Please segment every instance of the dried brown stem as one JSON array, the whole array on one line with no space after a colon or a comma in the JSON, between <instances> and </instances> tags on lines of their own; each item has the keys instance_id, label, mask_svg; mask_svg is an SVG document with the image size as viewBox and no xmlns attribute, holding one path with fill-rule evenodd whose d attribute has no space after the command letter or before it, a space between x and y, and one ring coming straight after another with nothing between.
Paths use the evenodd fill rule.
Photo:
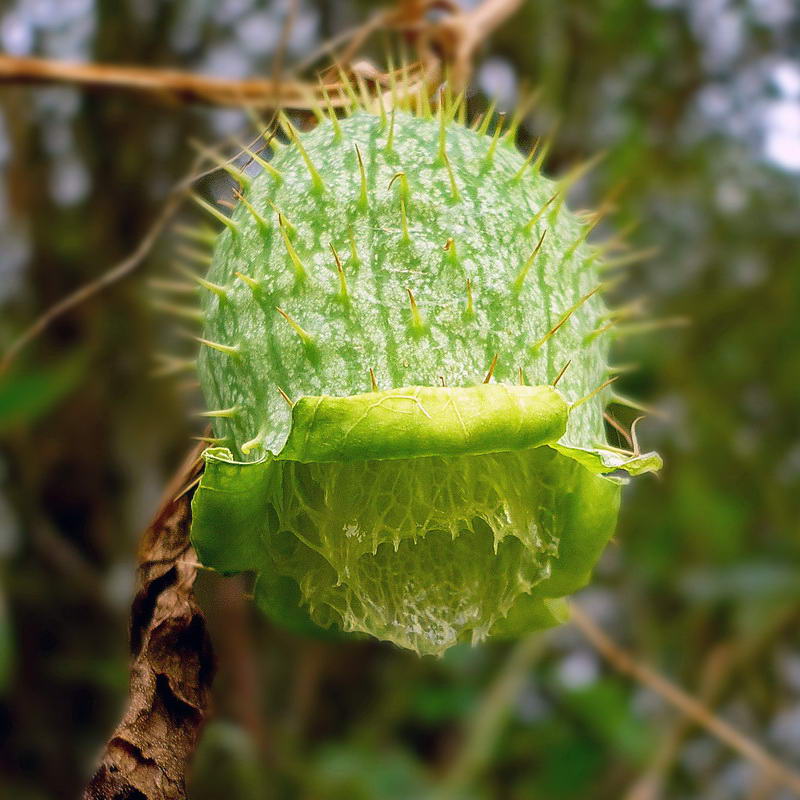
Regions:
<instances>
[{"instance_id":1,"label":"dried brown stem","mask_svg":"<svg viewBox=\"0 0 800 800\"><path fill-rule=\"evenodd\" d=\"M103 64L86 64L55 60L0 55L0 83L61 84L75 84L91 88L124 89L156 94L187 102L237 106L248 105L258 106L279 104L289 108L307 108L309 92L314 93L310 86L294 81L277 81L267 78L235 80L165 69Z\"/></svg>"},{"instance_id":2,"label":"dried brown stem","mask_svg":"<svg viewBox=\"0 0 800 800\"><path fill-rule=\"evenodd\" d=\"M214 673L214 659L204 617L194 598L193 587L196 575L196 556L189 541L190 493L175 494L199 471L199 449L194 451L176 474L160 509L144 535L140 546L137 588L131 611L131 663L128 708L105 748L101 761L84 794L84 800L116 800L135 797L141 800L181 800L186 797L185 773L209 710L211 681Z\"/></svg>"}]
</instances>

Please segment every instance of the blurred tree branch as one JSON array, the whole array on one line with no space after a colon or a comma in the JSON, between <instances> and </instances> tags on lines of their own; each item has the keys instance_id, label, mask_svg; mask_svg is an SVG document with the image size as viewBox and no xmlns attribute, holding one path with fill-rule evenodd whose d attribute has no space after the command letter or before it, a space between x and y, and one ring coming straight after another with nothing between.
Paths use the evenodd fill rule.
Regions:
<instances>
[{"instance_id":1,"label":"blurred tree branch","mask_svg":"<svg viewBox=\"0 0 800 800\"><path fill-rule=\"evenodd\" d=\"M323 102L324 96L320 86L281 77L235 80L168 69L102 64L86 64L39 58L0 55L0 83L69 84L87 87L145 92L184 102L200 102L214 105L306 109L314 102ZM417 0L413 2L401 2L395 9L378 14L353 32L351 45L341 61L348 61L369 35L380 26L414 34L425 44L429 58L425 61L427 76L437 82L441 76L442 61L451 66L453 83L463 87L471 73L471 62L477 47L522 5L522 0L486 0L472 11L462 12L455 3L443 0ZM334 107L350 102L338 81L325 86ZM449 12L440 22L429 23L424 16L435 7Z\"/></svg>"},{"instance_id":2,"label":"blurred tree branch","mask_svg":"<svg viewBox=\"0 0 800 800\"><path fill-rule=\"evenodd\" d=\"M339 81L320 86L289 80L260 79L233 81L188 73L139 67L122 67L92 64L75 64L44 59L20 58L0 55L0 83L62 83L122 90L138 90L176 98L224 105L282 107L306 110L315 103L329 102L334 106L349 104L350 100ZM409 72L407 92L417 92L424 85L432 91L441 80L447 66L454 87L463 88L471 75L471 60L478 46L522 4L522 0L485 0L473 11L463 12L450 0L416 0L401 3L395 8L377 15L350 33L351 41L362 45L368 36L382 26L414 33L423 61L422 75ZM128 276L142 263L182 202L194 178L189 177L173 188L163 209L132 254L91 282L79 288L44 312L8 346L0 361L0 377L9 370L21 350L64 314L102 290ZM425 14L434 8L443 8L450 13L439 23L426 23ZM371 69L366 77L379 80L381 74ZM348 60L356 53L351 45L347 52ZM390 93L383 100L392 102Z\"/></svg>"}]
</instances>

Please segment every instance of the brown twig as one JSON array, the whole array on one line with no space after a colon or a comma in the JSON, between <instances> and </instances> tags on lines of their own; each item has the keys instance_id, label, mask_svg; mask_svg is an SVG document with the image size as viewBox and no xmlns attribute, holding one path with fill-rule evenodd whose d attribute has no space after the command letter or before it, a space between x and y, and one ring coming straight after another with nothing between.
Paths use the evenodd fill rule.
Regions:
<instances>
[{"instance_id":1,"label":"brown twig","mask_svg":"<svg viewBox=\"0 0 800 800\"><path fill-rule=\"evenodd\" d=\"M0 83L22 83L39 84L46 83L75 84L87 87L131 90L167 96L183 101L235 106L272 104L277 100L282 106L290 108L307 108L309 93L315 94L311 87L296 81L277 81L267 78L235 80L173 70L132 66L100 64L85 64L38 58L28 58L0 55Z\"/></svg>"},{"instance_id":2,"label":"brown twig","mask_svg":"<svg viewBox=\"0 0 800 800\"><path fill-rule=\"evenodd\" d=\"M280 107L307 111L310 101L322 102L323 96L318 86L296 80L284 80L279 77L236 80L176 70L127 65L87 64L49 59L0 55L0 84L66 84L105 89L138 91L184 101L229 106ZM451 60L453 81L463 87L471 73L471 61L478 46L522 5L522 0L486 0L471 12L457 12L453 4L435 0L415 4L413 20L408 9L375 15L368 23L353 32L355 41L346 52L351 56L368 36L380 27L390 27L408 31L418 29L426 46L438 46L446 62ZM451 12L439 23L428 25L421 18L429 8L439 6ZM326 87L333 106L346 105L348 101L339 84L333 83ZM429 64L437 73L442 65L434 54Z\"/></svg>"},{"instance_id":3,"label":"brown twig","mask_svg":"<svg viewBox=\"0 0 800 800\"><path fill-rule=\"evenodd\" d=\"M105 272L100 277L85 284L50 307L13 341L0 360L0 378L8 371L22 349L35 339L57 319L109 286L123 279L135 270L147 256L157 240L179 208L192 182L197 178L195 164L188 179L182 180L172 189L163 208L134 251L128 256Z\"/></svg>"},{"instance_id":4,"label":"brown twig","mask_svg":"<svg viewBox=\"0 0 800 800\"><path fill-rule=\"evenodd\" d=\"M712 734L759 768L768 780L786 787L800 794L800 775L775 758L757 743L753 741L711 711L702 703L632 656L613 642L576 604L571 604L571 619L598 651L619 671L634 678L680 711L688 718Z\"/></svg>"},{"instance_id":5,"label":"brown twig","mask_svg":"<svg viewBox=\"0 0 800 800\"><path fill-rule=\"evenodd\" d=\"M204 618L192 594L196 573L196 557L189 541L190 496L185 493L174 499L181 486L199 470L199 449L192 452L173 479L160 509L143 537L140 548L137 588L131 611L131 654L129 706L106 747L99 766L85 791L84 800L116 800L135 797L144 800L182 800L185 796L185 773L209 709L211 683L214 672L213 654Z\"/></svg>"}]
</instances>

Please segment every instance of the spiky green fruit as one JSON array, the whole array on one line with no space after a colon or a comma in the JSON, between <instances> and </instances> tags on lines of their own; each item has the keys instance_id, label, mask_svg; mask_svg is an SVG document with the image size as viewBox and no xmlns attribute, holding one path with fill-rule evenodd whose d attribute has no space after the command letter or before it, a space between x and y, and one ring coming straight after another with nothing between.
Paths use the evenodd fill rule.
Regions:
<instances>
[{"instance_id":1,"label":"spiky green fruit","mask_svg":"<svg viewBox=\"0 0 800 800\"><path fill-rule=\"evenodd\" d=\"M222 446L206 452L206 471L194 501L193 540L204 563L223 571L256 570L258 603L277 620L305 629L318 625L367 633L425 653L439 654L459 640L524 633L564 619L563 598L583 585L615 525L620 481L603 475L622 468L633 474L658 468L657 455L626 455L606 446L604 432L608 346L596 260L585 242L588 227L566 209L561 186L541 175L537 161L525 162L511 141L464 128L443 108L438 119L361 112L301 135L289 128L290 142L249 186L216 243L203 302L204 330L199 374Z\"/></svg>"}]
</instances>

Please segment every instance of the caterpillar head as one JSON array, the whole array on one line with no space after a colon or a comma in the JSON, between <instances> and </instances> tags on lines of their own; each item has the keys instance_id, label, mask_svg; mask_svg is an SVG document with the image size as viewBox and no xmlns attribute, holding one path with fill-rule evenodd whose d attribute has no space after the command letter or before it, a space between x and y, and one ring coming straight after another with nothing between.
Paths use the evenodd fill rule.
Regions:
<instances>
[{"instance_id":1,"label":"caterpillar head","mask_svg":"<svg viewBox=\"0 0 800 800\"><path fill-rule=\"evenodd\" d=\"M615 526L620 491L618 470L634 474L659 468L657 455L625 454L606 445L603 418L608 389L608 313L603 301L597 253L585 243L591 226L566 209L563 185L542 176L537 154L525 159L516 151L513 133L468 128L456 119L458 103L443 103L436 115L358 111L342 120L332 117L302 135L283 119L288 141L246 186L230 218L213 209L223 224L203 288L200 375L218 445L205 452L206 470L194 500L193 541L203 562L224 572L255 570L257 603L273 618L299 629L326 627L370 634L422 653L439 654L458 641L514 635L555 624L564 618L564 598L584 584Z\"/></svg>"}]
</instances>

